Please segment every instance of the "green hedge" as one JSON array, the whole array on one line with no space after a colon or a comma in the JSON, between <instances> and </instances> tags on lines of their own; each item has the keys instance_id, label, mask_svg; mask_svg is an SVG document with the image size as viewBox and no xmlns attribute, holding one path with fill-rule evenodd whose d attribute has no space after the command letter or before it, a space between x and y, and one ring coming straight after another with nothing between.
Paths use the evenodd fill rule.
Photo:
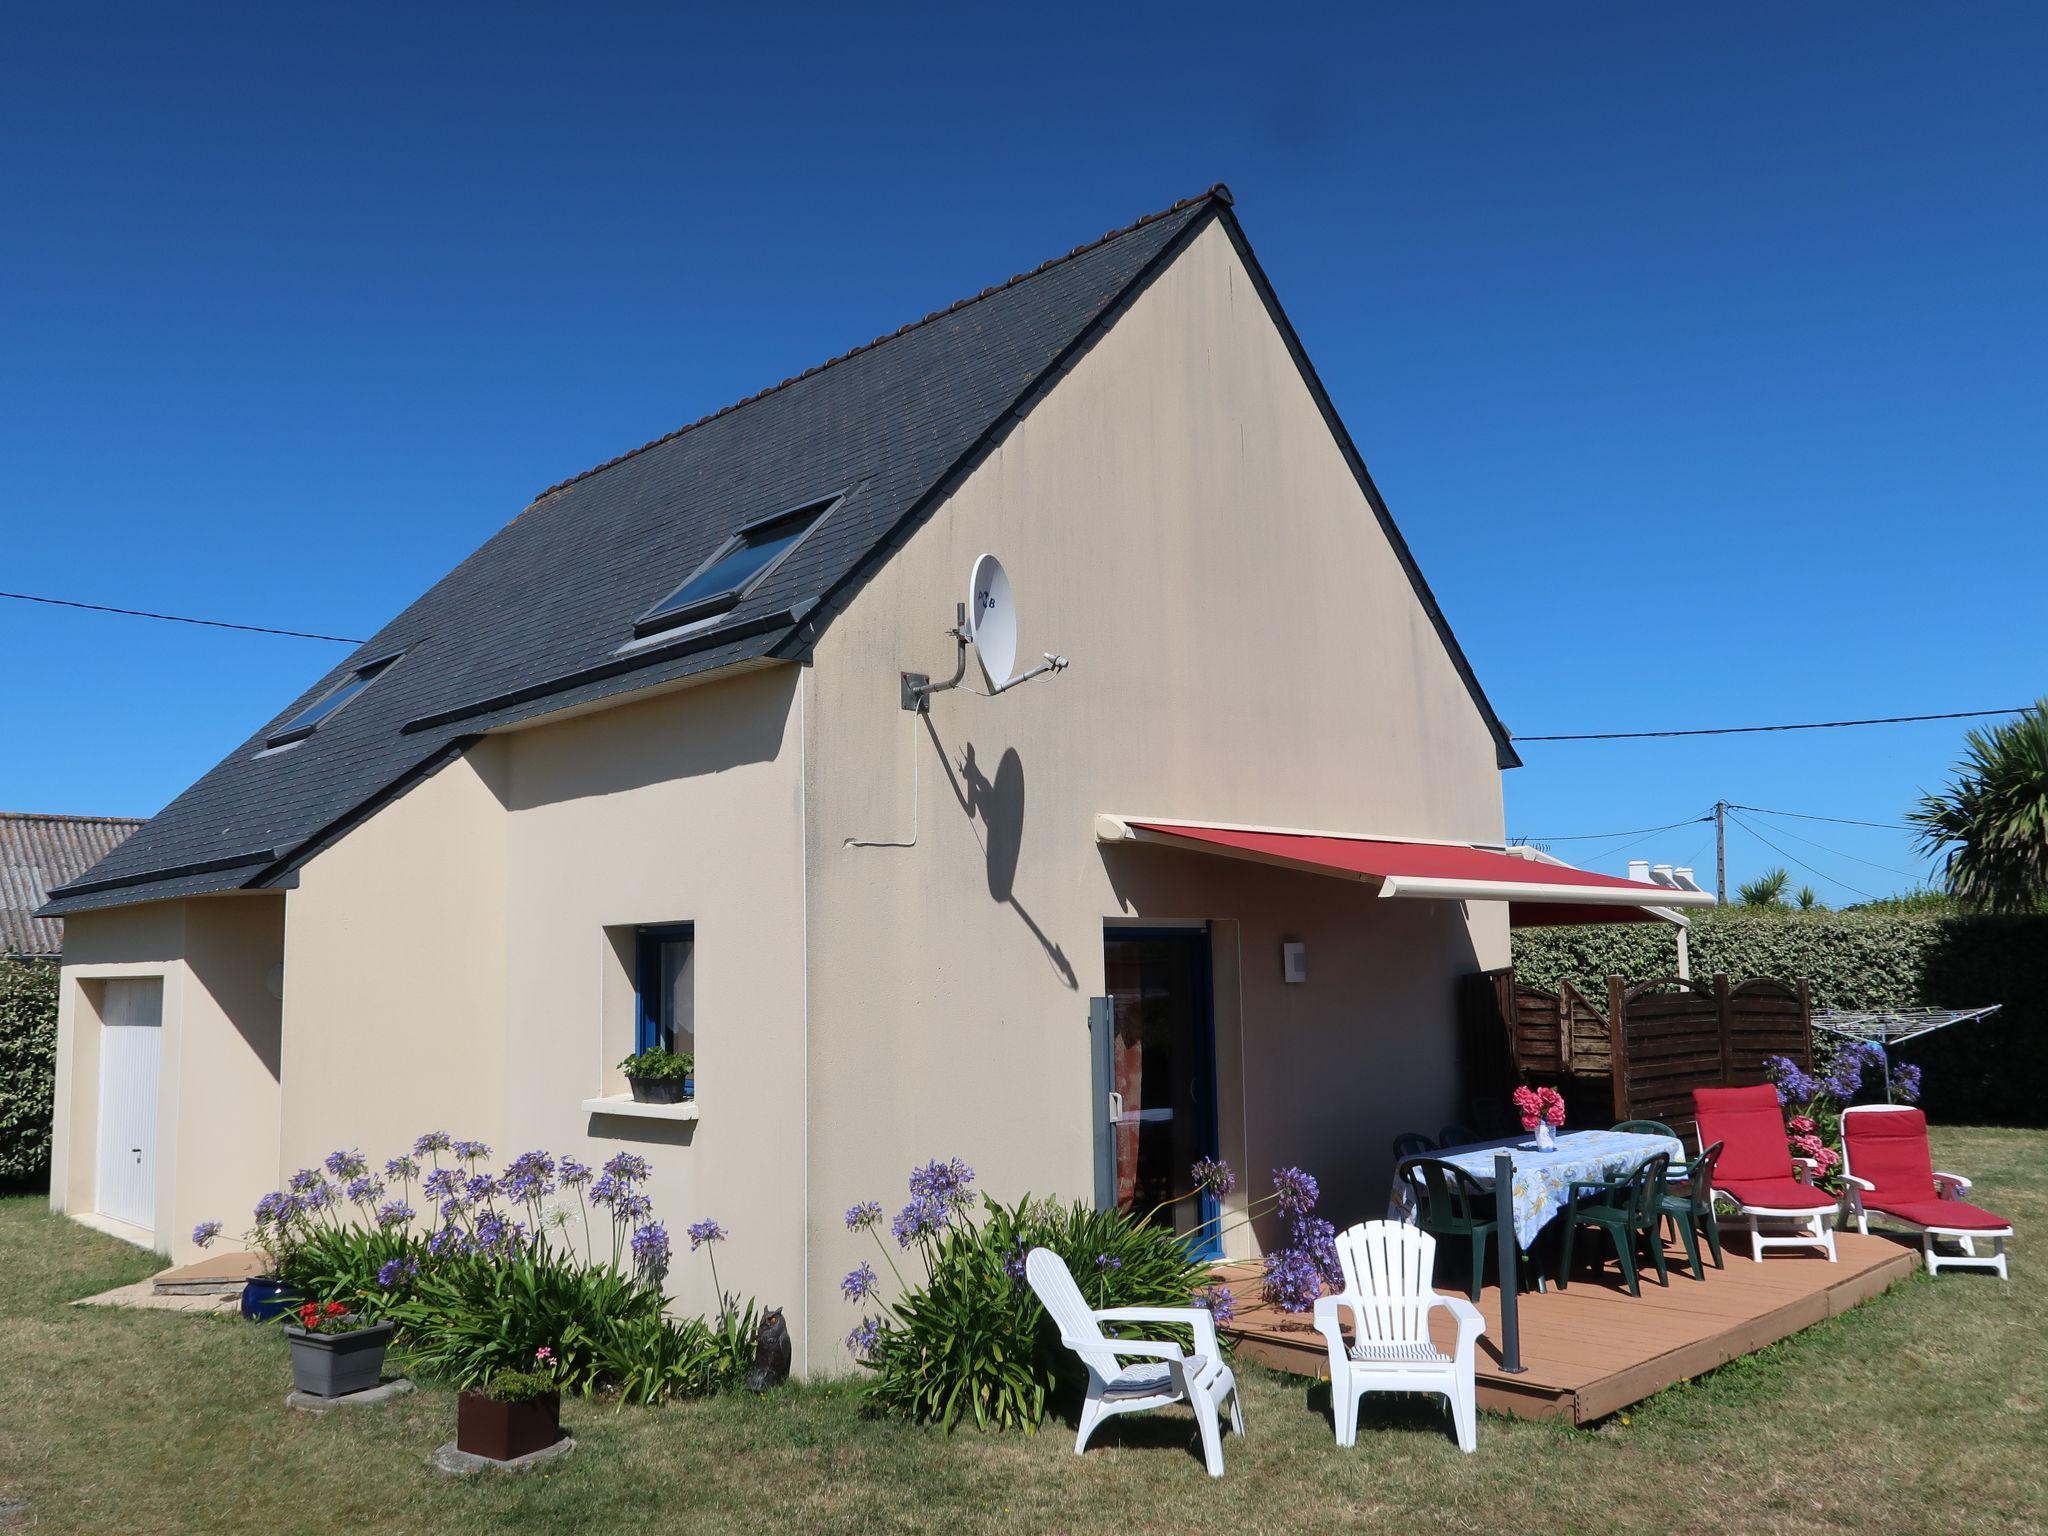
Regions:
<instances>
[{"instance_id":1,"label":"green hedge","mask_svg":"<svg viewBox=\"0 0 2048 1536\"><path fill-rule=\"evenodd\" d=\"M1695 918L1690 947L1693 976L1807 978L1815 1008L2004 1005L1990 1020L1954 1026L1901 1048L1900 1057L1921 1063L1926 1075L1925 1105L1932 1117L1954 1123L2048 1125L2048 915L1998 917L1916 912L1746 913L1727 909ZM1518 979L1549 990L1567 978L1597 1002L1604 1002L1606 976L1619 973L1635 981L1671 973L1675 966L1675 931L1662 923L1523 930L1512 938Z\"/></svg>"},{"instance_id":2,"label":"green hedge","mask_svg":"<svg viewBox=\"0 0 2048 1536\"><path fill-rule=\"evenodd\" d=\"M57 1027L58 967L45 962L0 960L0 1188L46 1186L49 1170Z\"/></svg>"}]
</instances>

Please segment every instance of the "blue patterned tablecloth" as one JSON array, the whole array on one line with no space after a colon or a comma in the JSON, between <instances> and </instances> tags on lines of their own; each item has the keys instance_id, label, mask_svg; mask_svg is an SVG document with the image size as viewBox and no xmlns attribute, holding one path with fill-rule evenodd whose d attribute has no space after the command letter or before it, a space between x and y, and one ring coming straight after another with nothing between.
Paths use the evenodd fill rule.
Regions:
<instances>
[{"instance_id":1,"label":"blue patterned tablecloth","mask_svg":"<svg viewBox=\"0 0 2048 1536\"><path fill-rule=\"evenodd\" d=\"M1538 1152L1528 1145L1534 1139L1529 1132L1466 1148L1445 1149L1431 1155L1460 1167L1489 1189L1493 1188L1495 1155L1504 1148L1513 1156L1512 1203L1514 1228L1519 1248L1528 1249L1541 1229L1564 1209L1572 1183L1616 1180L1627 1176L1658 1152L1670 1154L1674 1168L1685 1160L1683 1144L1676 1138L1601 1130L1559 1132L1554 1152ZM1408 1193L1397 1172L1393 1204L1407 1219Z\"/></svg>"}]
</instances>

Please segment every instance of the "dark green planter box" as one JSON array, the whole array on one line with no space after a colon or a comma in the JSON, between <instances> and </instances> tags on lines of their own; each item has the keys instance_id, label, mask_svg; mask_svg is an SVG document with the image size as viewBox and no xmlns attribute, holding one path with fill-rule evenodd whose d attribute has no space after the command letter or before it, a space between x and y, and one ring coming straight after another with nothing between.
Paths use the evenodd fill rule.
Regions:
<instances>
[{"instance_id":1,"label":"dark green planter box","mask_svg":"<svg viewBox=\"0 0 2048 1536\"><path fill-rule=\"evenodd\" d=\"M289 1324L284 1328L290 1343L294 1386L299 1392L318 1397L336 1397L373 1388L379 1384L382 1368L395 1325L385 1322L343 1334L317 1334Z\"/></svg>"}]
</instances>

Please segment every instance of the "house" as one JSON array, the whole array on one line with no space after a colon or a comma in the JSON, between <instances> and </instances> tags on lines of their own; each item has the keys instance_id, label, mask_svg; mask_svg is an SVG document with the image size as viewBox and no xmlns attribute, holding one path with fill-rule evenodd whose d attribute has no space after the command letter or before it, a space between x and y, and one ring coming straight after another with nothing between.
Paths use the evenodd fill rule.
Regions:
<instances>
[{"instance_id":1,"label":"house","mask_svg":"<svg viewBox=\"0 0 2048 1536\"><path fill-rule=\"evenodd\" d=\"M79 878L144 823L139 819L10 812L0 812L0 959L56 961L63 950L63 924L61 918L37 916L53 888Z\"/></svg>"},{"instance_id":2,"label":"house","mask_svg":"<svg viewBox=\"0 0 2048 1536\"><path fill-rule=\"evenodd\" d=\"M1673 893L1504 854L1500 772L1518 760L1218 186L553 487L45 909L68 922L53 1202L182 1258L195 1220L237 1217L284 1173L341 1146L383 1155L429 1129L594 1160L627 1147L647 1156L670 1224L713 1217L729 1228L725 1285L787 1307L801 1369L844 1368L838 1279L862 1254L841 1213L899 1192L913 1162L960 1156L988 1191L1151 1202L1207 1151L1250 1171L1297 1163L1321 1174L1332 1213L1366 1213L1384 1196L1390 1133L1461 1111L1453 1015L1457 977L1506 962L1510 898L1627 914ZM952 633L979 555L1007 563L1026 654L1058 650L1072 667L993 697L985 679L920 694L970 662ZM631 1105L614 1064L649 1037L695 1051L697 1098L684 1106ZM693 1311L712 1306L708 1273L680 1260L670 1288Z\"/></svg>"}]
</instances>

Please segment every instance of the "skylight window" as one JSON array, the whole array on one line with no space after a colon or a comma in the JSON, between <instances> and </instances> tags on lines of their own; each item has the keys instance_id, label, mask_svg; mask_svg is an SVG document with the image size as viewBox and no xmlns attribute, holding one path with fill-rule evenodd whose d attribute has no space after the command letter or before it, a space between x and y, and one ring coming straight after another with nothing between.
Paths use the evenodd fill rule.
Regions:
<instances>
[{"instance_id":1,"label":"skylight window","mask_svg":"<svg viewBox=\"0 0 2048 1536\"><path fill-rule=\"evenodd\" d=\"M322 723L354 699L399 658L394 654L365 663L354 670L339 683L306 707L266 739L266 747L274 749L300 741L311 735Z\"/></svg>"},{"instance_id":2,"label":"skylight window","mask_svg":"<svg viewBox=\"0 0 2048 1536\"><path fill-rule=\"evenodd\" d=\"M634 625L635 635L646 636L719 614L732 608L763 581L801 544L840 500L835 496L764 518L739 530L722 544L709 559Z\"/></svg>"}]
</instances>

